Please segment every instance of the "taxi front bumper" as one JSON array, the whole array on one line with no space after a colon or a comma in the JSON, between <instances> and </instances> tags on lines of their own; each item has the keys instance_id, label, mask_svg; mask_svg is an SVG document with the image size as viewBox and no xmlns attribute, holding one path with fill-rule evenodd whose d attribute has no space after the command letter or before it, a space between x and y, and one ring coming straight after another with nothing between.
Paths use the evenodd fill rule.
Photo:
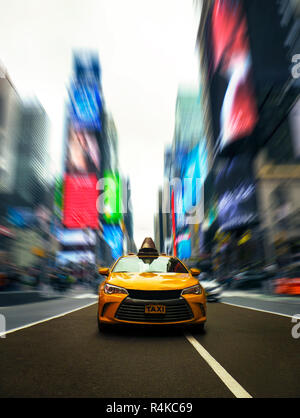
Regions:
<instances>
[{"instance_id":1,"label":"taxi front bumper","mask_svg":"<svg viewBox=\"0 0 300 418\"><path fill-rule=\"evenodd\" d=\"M157 300L143 300L130 298L126 295L106 295L103 293L99 298L99 304L98 313L99 321L105 324L120 324L124 323L131 324L149 324L154 325L159 324L172 325L170 324L187 325L189 324L194 325L206 322L206 299L204 295L185 295L177 299ZM146 306L165 306L165 313L146 313Z\"/></svg>"}]
</instances>

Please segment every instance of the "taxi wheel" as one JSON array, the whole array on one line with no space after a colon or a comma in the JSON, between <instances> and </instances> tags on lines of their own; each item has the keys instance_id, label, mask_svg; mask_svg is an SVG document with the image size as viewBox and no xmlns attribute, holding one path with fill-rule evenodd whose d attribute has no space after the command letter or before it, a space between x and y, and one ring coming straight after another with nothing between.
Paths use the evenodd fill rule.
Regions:
<instances>
[{"instance_id":1,"label":"taxi wheel","mask_svg":"<svg viewBox=\"0 0 300 418\"><path fill-rule=\"evenodd\" d=\"M202 324L199 324L195 326L195 330L196 332L204 334L206 330L205 329L205 323L200 323Z\"/></svg>"},{"instance_id":2,"label":"taxi wheel","mask_svg":"<svg viewBox=\"0 0 300 418\"><path fill-rule=\"evenodd\" d=\"M99 319L100 318L97 318L98 326L99 333L104 333L108 331L108 325L102 323Z\"/></svg>"}]
</instances>

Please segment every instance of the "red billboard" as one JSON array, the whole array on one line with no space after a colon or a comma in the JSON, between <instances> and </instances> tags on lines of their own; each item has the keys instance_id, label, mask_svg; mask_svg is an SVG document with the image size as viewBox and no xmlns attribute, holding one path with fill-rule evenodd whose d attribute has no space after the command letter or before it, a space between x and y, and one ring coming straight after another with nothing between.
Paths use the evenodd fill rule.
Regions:
<instances>
[{"instance_id":1,"label":"red billboard","mask_svg":"<svg viewBox=\"0 0 300 418\"><path fill-rule=\"evenodd\" d=\"M99 229L98 213L97 208L97 201L99 193L96 188L100 170L100 152L98 142L95 134L86 130L76 131L72 125L69 125L66 160L66 171L64 185L64 198L63 221L64 226L71 229L82 229L86 228Z\"/></svg>"},{"instance_id":2,"label":"red billboard","mask_svg":"<svg viewBox=\"0 0 300 418\"><path fill-rule=\"evenodd\" d=\"M97 205L97 201L99 194L97 187L97 178L96 174L75 175L65 174L64 203L64 212L63 222L65 227L79 229L85 228L98 229L99 225Z\"/></svg>"}]
</instances>

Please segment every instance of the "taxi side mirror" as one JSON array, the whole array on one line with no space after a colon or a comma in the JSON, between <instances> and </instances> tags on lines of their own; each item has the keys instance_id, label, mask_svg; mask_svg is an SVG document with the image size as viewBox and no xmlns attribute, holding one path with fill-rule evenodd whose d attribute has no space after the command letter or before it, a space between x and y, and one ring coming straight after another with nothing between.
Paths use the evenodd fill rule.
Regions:
<instances>
[{"instance_id":1,"label":"taxi side mirror","mask_svg":"<svg viewBox=\"0 0 300 418\"><path fill-rule=\"evenodd\" d=\"M104 276L108 276L110 271L109 268L99 268L98 270L99 274Z\"/></svg>"},{"instance_id":2,"label":"taxi side mirror","mask_svg":"<svg viewBox=\"0 0 300 418\"><path fill-rule=\"evenodd\" d=\"M192 275L193 276L199 276L201 272L199 269L195 268L191 268L190 271L190 272Z\"/></svg>"}]
</instances>

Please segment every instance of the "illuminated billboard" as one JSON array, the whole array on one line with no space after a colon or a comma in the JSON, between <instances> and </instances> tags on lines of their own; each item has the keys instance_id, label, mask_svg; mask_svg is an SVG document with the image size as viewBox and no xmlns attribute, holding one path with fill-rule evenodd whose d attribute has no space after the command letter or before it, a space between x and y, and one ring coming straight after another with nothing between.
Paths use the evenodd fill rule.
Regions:
<instances>
[{"instance_id":1,"label":"illuminated billboard","mask_svg":"<svg viewBox=\"0 0 300 418\"><path fill-rule=\"evenodd\" d=\"M212 113L215 136L221 151L229 145L240 139L249 137L253 133L258 121L258 113L252 77L252 61L248 36L247 21L240 0L215 0L212 7L207 31L207 53L209 54Z\"/></svg>"},{"instance_id":2,"label":"illuminated billboard","mask_svg":"<svg viewBox=\"0 0 300 418\"><path fill-rule=\"evenodd\" d=\"M97 206L99 194L97 187L101 172L101 156L99 142L99 133L101 129L101 115L103 111L101 94L100 75L100 67L97 55L88 51L83 51L73 55L75 79L70 83L69 94L70 103L69 108L69 119L63 191L63 218L62 222L65 227L71 229L99 229L99 215Z\"/></svg>"},{"instance_id":3,"label":"illuminated billboard","mask_svg":"<svg viewBox=\"0 0 300 418\"><path fill-rule=\"evenodd\" d=\"M104 241L108 244L111 249L111 253L114 260L122 256L123 252L123 232L120 226L118 225L105 225L104 223L103 228L103 237Z\"/></svg>"},{"instance_id":4,"label":"illuminated billboard","mask_svg":"<svg viewBox=\"0 0 300 418\"><path fill-rule=\"evenodd\" d=\"M210 228L212 224L216 221L218 215L217 211L218 209L218 197L217 192L215 186L215 173L213 169L207 177L204 184L204 218L203 229L206 230Z\"/></svg>"},{"instance_id":5,"label":"illuminated billboard","mask_svg":"<svg viewBox=\"0 0 300 418\"><path fill-rule=\"evenodd\" d=\"M100 162L100 149L95 135L85 130L81 131L76 131L73 126L69 126L68 137L68 149L66 157L66 173L64 181L63 225L68 228L89 228L98 229L99 225L98 218L97 201L99 194L97 190L97 180L101 169Z\"/></svg>"},{"instance_id":6,"label":"illuminated billboard","mask_svg":"<svg viewBox=\"0 0 300 418\"><path fill-rule=\"evenodd\" d=\"M70 263L88 263L95 264L95 255L93 252L89 251L59 251L56 256L56 260L58 264L64 265Z\"/></svg>"},{"instance_id":7,"label":"illuminated billboard","mask_svg":"<svg viewBox=\"0 0 300 418\"><path fill-rule=\"evenodd\" d=\"M57 236L58 240L61 244L65 246L68 245L72 246L81 245L92 245L92 246L96 245L96 233L93 231L88 230L86 231L80 229L78 230L73 229L71 230L65 229L67 230L58 230Z\"/></svg>"},{"instance_id":8,"label":"illuminated billboard","mask_svg":"<svg viewBox=\"0 0 300 418\"><path fill-rule=\"evenodd\" d=\"M94 134L89 133L85 130L81 132L76 131L71 125L69 129L68 144L68 152L67 157L66 172L69 174L79 174L96 173L100 172L100 151L98 143L96 138Z\"/></svg>"},{"instance_id":9,"label":"illuminated billboard","mask_svg":"<svg viewBox=\"0 0 300 418\"><path fill-rule=\"evenodd\" d=\"M70 115L72 124L76 130L80 130L84 129L94 131L101 131L102 126L101 121L102 103L98 84L91 84L76 82L71 85L69 92L70 102Z\"/></svg>"},{"instance_id":10,"label":"illuminated billboard","mask_svg":"<svg viewBox=\"0 0 300 418\"><path fill-rule=\"evenodd\" d=\"M185 214L188 211L193 207L197 206L201 199L201 188L204 183L208 171L207 166L207 152L204 139L187 154L183 161L182 166L183 192L183 210Z\"/></svg>"},{"instance_id":11,"label":"illuminated billboard","mask_svg":"<svg viewBox=\"0 0 300 418\"><path fill-rule=\"evenodd\" d=\"M230 231L247 227L258 224L259 220L258 215L256 195L256 186L254 177L251 157L247 155L241 155L228 161L225 166L216 176L215 185L218 195L218 221L219 225L223 231Z\"/></svg>"},{"instance_id":12,"label":"illuminated billboard","mask_svg":"<svg viewBox=\"0 0 300 418\"><path fill-rule=\"evenodd\" d=\"M111 171L105 171L103 176L104 180L104 190L102 196L104 219L106 223L111 224L117 224L123 219L122 208L122 182L119 173L115 173Z\"/></svg>"},{"instance_id":13,"label":"illuminated billboard","mask_svg":"<svg viewBox=\"0 0 300 418\"><path fill-rule=\"evenodd\" d=\"M57 177L55 181L54 200L54 212L56 217L60 219L62 218L63 207L64 183L62 177Z\"/></svg>"},{"instance_id":14,"label":"illuminated billboard","mask_svg":"<svg viewBox=\"0 0 300 418\"><path fill-rule=\"evenodd\" d=\"M36 215L31 208L21 207L8 207L7 210L7 221L11 224L20 228L24 228L33 227L33 226L38 224L38 220L36 216Z\"/></svg>"},{"instance_id":15,"label":"illuminated billboard","mask_svg":"<svg viewBox=\"0 0 300 418\"><path fill-rule=\"evenodd\" d=\"M176 239L177 249L177 256L181 259L186 259L190 258L192 253L191 234L188 228L186 228L180 233L179 233Z\"/></svg>"},{"instance_id":16,"label":"illuminated billboard","mask_svg":"<svg viewBox=\"0 0 300 418\"><path fill-rule=\"evenodd\" d=\"M81 175L71 175L65 174L65 180L64 211L63 224L68 228L73 228L77 229L86 228L99 229L98 213L97 206L98 193L97 186L97 177L95 174Z\"/></svg>"},{"instance_id":17,"label":"illuminated billboard","mask_svg":"<svg viewBox=\"0 0 300 418\"><path fill-rule=\"evenodd\" d=\"M181 259L187 259L191 257L192 252L191 241L189 240L183 240L178 243L177 250L178 257Z\"/></svg>"}]
</instances>

